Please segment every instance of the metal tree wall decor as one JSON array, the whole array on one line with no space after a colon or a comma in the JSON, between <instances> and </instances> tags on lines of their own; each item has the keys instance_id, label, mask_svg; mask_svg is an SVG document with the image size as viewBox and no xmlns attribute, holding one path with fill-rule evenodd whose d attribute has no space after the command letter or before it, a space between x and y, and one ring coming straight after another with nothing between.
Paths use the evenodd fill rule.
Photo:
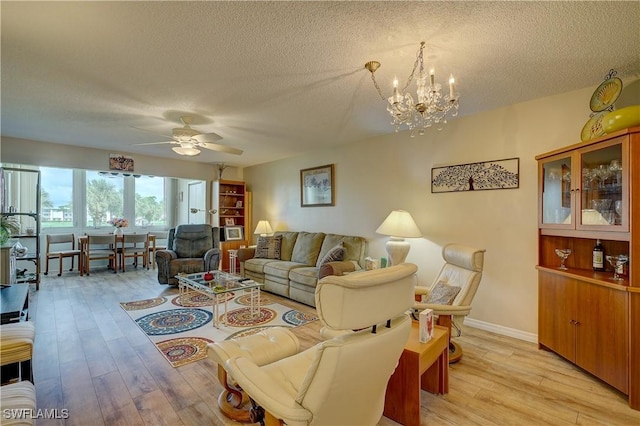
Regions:
<instances>
[{"instance_id":1,"label":"metal tree wall decor","mask_svg":"<svg viewBox=\"0 0 640 426\"><path fill-rule=\"evenodd\" d=\"M512 158L500 160L472 163L432 168L431 179L431 189L432 193L467 191L501 189L511 189L519 187L519 158Z\"/></svg>"}]
</instances>

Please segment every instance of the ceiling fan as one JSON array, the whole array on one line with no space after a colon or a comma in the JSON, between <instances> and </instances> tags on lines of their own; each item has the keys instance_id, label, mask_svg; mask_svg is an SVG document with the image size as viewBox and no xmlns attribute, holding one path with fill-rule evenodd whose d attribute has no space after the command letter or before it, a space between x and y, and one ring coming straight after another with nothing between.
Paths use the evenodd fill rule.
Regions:
<instances>
[{"instance_id":1,"label":"ceiling fan","mask_svg":"<svg viewBox=\"0 0 640 426\"><path fill-rule=\"evenodd\" d=\"M215 151L238 155L243 154L242 150L211 142L223 139L217 133L204 133L190 127L193 118L189 116L180 116L181 120L184 126L172 129L172 135L170 136L173 140L161 142L155 142L136 144L134 145L146 145L169 144L179 145L171 148L173 151L180 155L187 156L196 156L200 154L200 149L207 149ZM160 134L158 133L143 129L140 129L151 133Z\"/></svg>"}]
</instances>

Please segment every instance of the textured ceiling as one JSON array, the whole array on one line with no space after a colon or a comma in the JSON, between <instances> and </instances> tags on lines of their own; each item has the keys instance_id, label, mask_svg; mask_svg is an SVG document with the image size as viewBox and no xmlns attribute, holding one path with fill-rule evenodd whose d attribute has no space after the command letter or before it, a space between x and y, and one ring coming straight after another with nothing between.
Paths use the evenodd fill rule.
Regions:
<instances>
[{"instance_id":1,"label":"textured ceiling","mask_svg":"<svg viewBox=\"0 0 640 426\"><path fill-rule=\"evenodd\" d=\"M426 41L425 62L436 69L436 80L444 84L450 72L454 74L461 97L460 116L541 97L598 85L611 67L623 78L640 78L640 2L62 2L1 2L1 134L5 136L107 149L113 151L177 158L168 145L133 146L133 144L170 140L145 130L169 135L183 114L194 116L193 127L204 132L215 132L224 137L219 143L245 150L241 156L206 151L191 161L247 166L305 153L317 146L341 145L393 131L382 100L378 96L363 65L371 59L383 63L376 76L386 96L390 96L390 83L395 75L403 82L411 70L420 41Z\"/></svg>"}]
</instances>

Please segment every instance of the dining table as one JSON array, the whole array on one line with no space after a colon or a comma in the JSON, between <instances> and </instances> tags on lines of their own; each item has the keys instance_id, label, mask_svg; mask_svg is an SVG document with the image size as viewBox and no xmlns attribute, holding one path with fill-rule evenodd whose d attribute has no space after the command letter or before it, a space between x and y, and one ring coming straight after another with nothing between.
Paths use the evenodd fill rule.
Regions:
<instances>
[{"instance_id":1,"label":"dining table","mask_svg":"<svg viewBox=\"0 0 640 426\"><path fill-rule=\"evenodd\" d=\"M89 235L99 235L103 236L111 234L99 233L91 234L86 234L78 236L78 249L80 250L79 263L79 268L80 276L83 276L86 271L84 262L87 255ZM155 234L147 233L149 250L155 252L156 238ZM122 243L124 240L124 233L122 234L117 234L115 240L115 244ZM118 267L115 265L110 265L115 269Z\"/></svg>"}]
</instances>

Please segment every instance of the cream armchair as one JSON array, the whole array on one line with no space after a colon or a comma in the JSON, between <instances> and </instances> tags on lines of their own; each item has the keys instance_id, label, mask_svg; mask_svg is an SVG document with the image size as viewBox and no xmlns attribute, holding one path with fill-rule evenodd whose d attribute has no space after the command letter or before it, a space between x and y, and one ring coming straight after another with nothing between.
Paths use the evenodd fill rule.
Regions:
<instances>
[{"instance_id":1,"label":"cream armchair","mask_svg":"<svg viewBox=\"0 0 640 426\"><path fill-rule=\"evenodd\" d=\"M450 331L449 335L451 339L451 328L455 328L457 336L460 336L464 319L471 312L471 304L477 290L482 277L485 250L458 244L449 244L443 247L442 254L445 263L438 276L430 287L416 286L415 291L416 301L414 307L414 314L430 307L438 318L438 324L448 327ZM458 362L462 356L462 349L455 341L450 341L449 363Z\"/></svg>"},{"instance_id":2,"label":"cream armchair","mask_svg":"<svg viewBox=\"0 0 640 426\"><path fill-rule=\"evenodd\" d=\"M375 425L382 416L387 383L396 367L410 333L412 319L406 314L413 304L416 265L406 263L392 267L343 276L328 276L318 282L315 297L318 314L327 327L336 330L359 330L322 342L307 350L272 363L260 366L245 357L235 357L226 361L226 368L255 404L253 420L257 421L256 413L266 410L266 425L285 424L290 426L307 425Z\"/></svg>"}]
</instances>

